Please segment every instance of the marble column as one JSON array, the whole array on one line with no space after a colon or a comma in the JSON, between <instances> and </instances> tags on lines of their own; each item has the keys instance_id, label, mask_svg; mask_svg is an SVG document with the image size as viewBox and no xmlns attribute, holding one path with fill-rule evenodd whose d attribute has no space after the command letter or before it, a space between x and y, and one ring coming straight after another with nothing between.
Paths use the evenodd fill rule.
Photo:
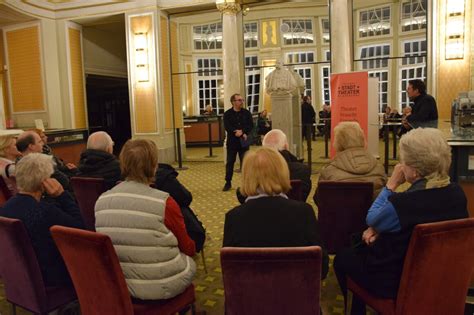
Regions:
<instances>
[{"instance_id":1,"label":"marble column","mask_svg":"<svg viewBox=\"0 0 474 315\"><path fill-rule=\"evenodd\" d=\"M229 100L232 94L243 92L243 81L241 57L239 46L241 43L241 38L237 35L241 34L241 25L238 24L237 15L241 8L237 2L230 0L216 0L216 5L222 14L222 51L223 71L224 93L224 107L226 110L232 106ZM241 96L245 98L245 94Z\"/></svg>"},{"instance_id":2,"label":"marble column","mask_svg":"<svg viewBox=\"0 0 474 315\"><path fill-rule=\"evenodd\" d=\"M330 14L331 26L331 73L341 73L350 72L352 69L352 60L351 56L352 50L352 14L351 10L352 6L352 0L330 0L331 6Z\"/></svg>"}]
</instances>

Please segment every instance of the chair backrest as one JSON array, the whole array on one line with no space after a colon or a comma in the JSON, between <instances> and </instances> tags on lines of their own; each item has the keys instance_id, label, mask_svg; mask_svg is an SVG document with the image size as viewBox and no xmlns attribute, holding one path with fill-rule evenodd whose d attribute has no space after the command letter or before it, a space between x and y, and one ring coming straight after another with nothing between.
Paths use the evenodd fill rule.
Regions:
<instances>
[{"instance_id":1,"label":"chair backrest","mask_svg":"<svg viewBox=\"0 0 474 315\"><path fill-rule=\"evenodd\" d=\"M466 294L474 267L474 218L416 225L413 231L404 264L396 305L396 314L464 314Z\"/></svg>"},{"instance_id":2,"label":"chair backrest","mask_svg":"<svg viewBox=\"0 0 474 315\"><path fill-rule=\"evenodd\" d=\"M12 194L7 185L5 181L1 175L0 177L0 206L3 206L12 196Z\"/></svg>"},{"instance_id":3,"label":"chair backrest","mask_svg":"<svg viewBox=\"0 0 474 315\"><path fill-rule=\"evenodd\" d=\"M319 314L321 281L321 265L322 255L320 246L312 246L308 247L268 248L238 248L226 247L222 248L220 253L225 295L226 315L241 314L251 315L256 314L262 315L267 314Z\"/></svg>"},{"instance_id":4,"label":"chair backrest","mask_svg":"<svg viewBox=\"0 0 474 315\"><path fill-rule=\"evenodd\" d=\"M321 231L321 238L329 253L333 254L339 249L350 245L350 238L352 234L362 232L366 227L365 221L367 212L371 205L373 196L373 183L369 182L360 182L320 181L317 188L318 200L318 218Z\"/></svg>"},{"instance_id":5,"label":"chair backrest","mask_svg":"<svg viewBox=\"0 0 474 315\"><path fill-rule=\"evenodd\" d=\"M106 314L129 315L133 314L133 308L129 292L116 253L109 237L103 234L94 232L60 226L52 226L51 233L56 244L64 260L74 285L80 304L82 315L101 314Z\"/></svg>"},{"instance_id":6,"label":"chair backrest","mask_svg":"<svg viewBox=\"0 0 474 315\"><path fill-rule=\"evenodd\" d=\"M300 180L290 180L291 188L289 192L287 194L288 198L293 200L304 201L303 198L302 185L302 181Z\"/></svg>"},{"instance_id":7,"label":"chair backrest","mask_svg":"<svg viewBox=\"0 0 474 315\"><path fill-rule=\"evenodd\" d=\"M20 220L0 217L0 273L5 286L6 297L11 302L32 311L39 313L47 309L47 305L46 291L40 268L29 237L23 224Z\"/></svg>"},{"instance_id":8,"label":"chair backrest","mask_svg":"<svg viewBox=\"0 0 474 315\"><path fill-rule=\"evenodd\" d=\"M95 231L95 213L94 211L95 203L102 193L106 191L104 180L103 178L74 177L73 176L70 180L70 181L76 197L85 225L88 230Z\"/></svg>"}]
</instances>

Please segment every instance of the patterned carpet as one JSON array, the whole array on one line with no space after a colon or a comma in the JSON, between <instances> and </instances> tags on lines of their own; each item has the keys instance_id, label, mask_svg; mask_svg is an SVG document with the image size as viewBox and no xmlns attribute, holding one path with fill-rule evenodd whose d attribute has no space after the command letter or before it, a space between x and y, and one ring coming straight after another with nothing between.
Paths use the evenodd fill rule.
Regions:
<instances>
[{"instance_id":1,"label":"patterned carpet","mask_svg":"<svg viewBox=\"0 0 474 315\"><path fill-rule=\"evenodd\" d=\"M222 162L187 162L188 170L180 172L179 180L192 191L194 198L192 207L206 227L209 236L206 242L205 250L208 273L206 275L200 256L196 261L198 265L198 273L194 282L196 286L198 309L206 310L208 314L224 314L224 295L219 256L219 251L222 245L224 217L227 211L238 205L235 195L235 189L240 181L240 174L234 174L233 189L228 192L221 192L224 181L224 166ZM335 277L331 267L328 277L323 283L323 287L321 299L324 314L343 314L343 300L340 294ZM316 184L318 175L312 175L312 181ZM315 164L314 169L322 166ZM311 199L310 203L315 207Z\"/></svg>"},{"instance_id":2,"label":"patterned carpet","mask_svg":"<svg viewBox=\"0 0 474 315\"><path fill-rule=\"evenodd\" d=\"M195 281L197 300L197 309L206 311L208 315L219 315L224 314L224 295L219 256L219 251L222 245L223 229L225 213L238 204L235 194L235 187L239 186L240 180L240 174L235 172L233 182L233 189L228 192L221 192L224 182L225 168L223 162L222 148L215 148L214 153L218 157L210 158L204 158L208 153L207 148L188 148L184 164L189 169L180 171L179 179L193 194L192 208L197 214L206 227L208 235L205 247L205 260L207 267L207 273L205 272L201 254L194 257L198 266L198 271ZM323 283L321 302L324 314L343 314L343 299L338 287L331 265L327 279ZM319 158L323 153L323 143L319 141L314 143L313 171L317 172L327 160ZM0 315L10 314L10 307L5 298L3 286L0 280ZM313 191L308 199L309 203L316 209L312 199L317 181L319 175L315 174L312 176L313 186ZM17 314L29 314L28 312L18 309Z\"/></svg>"}]
</instances>

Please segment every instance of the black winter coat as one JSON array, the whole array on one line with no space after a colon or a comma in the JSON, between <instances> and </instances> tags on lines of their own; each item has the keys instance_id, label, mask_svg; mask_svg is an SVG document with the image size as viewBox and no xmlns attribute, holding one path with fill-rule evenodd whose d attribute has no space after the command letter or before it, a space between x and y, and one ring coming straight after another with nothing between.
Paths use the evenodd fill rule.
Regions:
<instances>
[{"instance_id":1,"label":"black winter coat","mask_svg":"<svg viewBox=\"0 0 474 315\"><path fill-rule=\"evenodd\" d=\"M159 163L155 178L155 185L157 189L164 191L170 194L177 203L182 207L189 207L192 201L192 196L191 192L184 187L177 179L178 173L171 165L167 164Z\"/></svg>"},{"instance_id":2,"label":"black winter coat","mask_svg":"<svg viewBox=\"0 0 474 315\"><path fill-rule=\"evenodd\" d=\"M93 177L104 178L105 185L107 190L110 189L116 185L116 183L122 179L121 175L120 164L116 157L109 153L104 151L91 149L88 149L81 153L79 165L78 167L79 171L78 176L85 177Z\"/></svg>"}]
</instances>

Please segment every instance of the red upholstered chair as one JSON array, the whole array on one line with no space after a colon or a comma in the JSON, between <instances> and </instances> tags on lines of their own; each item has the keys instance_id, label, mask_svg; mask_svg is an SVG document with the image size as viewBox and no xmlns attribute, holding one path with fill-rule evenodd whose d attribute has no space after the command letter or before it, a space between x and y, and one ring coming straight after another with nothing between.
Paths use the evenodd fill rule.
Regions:
<instances>
[{"instance_id":1,"label":"red upholstered chair","mask_svg":"<svg viewBox=\"0 0 474 315\"><path fill-rule=\"evenodd\" d=\"M12 196L12 194L7 185L5 181L1 175L0 177L0 206L3 206Z\"/></svg>"},{"instance_id":2,"label":"red upholstered chair","mask_svg":"<svg viewBox=\"0 0 474 315\"><path fill-rule=\"evenodd\" d=\"M83 315L96 315L109 314L120 315L143 314L157 314L164 315L173 314L190 307L194 315L194 308L195 294L193 285L189 286L183 293L171 299L152 301L132 301L116 253L109 237L99 233L60 226L52 226L51 232L65 262L75 286Z\"/></svg>"},{"instance_id":3,"label":"red upholstered chair","mask_svg":"<svg viewBox=\"0 0 474 315\"><path fill-rule=\"evenodd\" d=\"M292 180L290 181L291 185L291 189L287 194L288 198L293 200L304 201L303 198L302 185L302 181L300 180Z\"/></svg>"},{"instance_id":4,"label":"red upholstered chair","mask_svg":"<svg viewBox=\"0 0 474 315\"><path fill-rule=\"evenodd\" d=\"M317 193L318 219L321 232L322 241L329 253L334 254L337 250L350 246L350 238L352 234L361 232L367 228L365 221L368 210L372 204L373 192L373 184L370 182L358 182L320 181L318 184Z\"/></svg>"},{"instance_id":5,"label":"red upholstered chair","mask_svg":"<svg viewBox=\"0 0 474 315\"><path fill-rule=\"evenodd\" d=\"M0 272L5 288L6 298L12 305L12 311L15 315L15 306L17 305L36 314L47 314L52 311L77 299L73 286L63 287L45 287L39 265L28 235L21 220L0 217Z\"/></svg>"},{"instance_id":6,"label":"red upholstered chair","mask_svg":"<svg viewBox=\"0 0 474 315\"><path fill-rule=\"evenodd\" d=\"M103 178L74 177L71 177L70 181L76 197L85 225L88 230L95 231L95 214L94 210L96 201L100 196L106 190Z\"/></svg>"},{"instance_id":7,"label":"red upholstered chair","mask_svg":"<svg viewBox=\"0 0 474 315\"><path fill-rule=\"evenodd\" d=\"M311 246L309 247L273 248L241 248L225 247L221 249L221 262L225 294L225 307L227 315L242 314L248 315L283 314L319 314L321 281L321 265L322 255L320 246Z\"/></svg>"},{"instance_id":8,"label":"red upholstered chair","mask_svg":"<svg viewBox=\"0 0 474 315\"><path fill-rule=\"evenodd\" d=\"M383 315L392 314L402 315L428 314L432 315L453 314L464 314L466 295L474 265L474 218L422 224L416 226L412 235L405 259L399 290L396 300L376 298L348 278L348 289L379 313Z\"/></svg>"}]
</instances>

